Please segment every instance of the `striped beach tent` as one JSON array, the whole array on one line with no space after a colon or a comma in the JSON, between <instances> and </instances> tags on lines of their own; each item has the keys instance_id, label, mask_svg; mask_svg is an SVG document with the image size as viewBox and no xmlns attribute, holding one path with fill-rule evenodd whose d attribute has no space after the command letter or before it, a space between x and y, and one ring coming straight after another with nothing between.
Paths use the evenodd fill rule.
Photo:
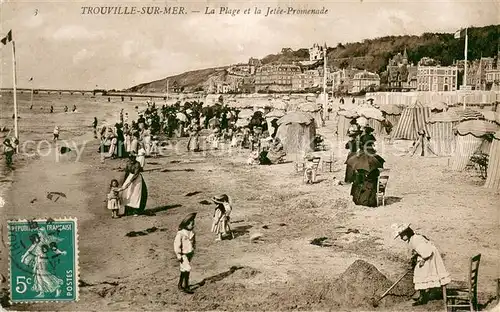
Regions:
<instances>
[{"instance_id":1,"label":"striped beach tent","mask_svg":"<svg viewBox=\"0 0 500 312\"><path fill-rule=\"evenodd\" d=\"M487 188L491 188L493 189L500 190L500 131L498 131L494 134L489 153L489 158L488 162L487 177L486 182L484 186Z\"/></svg>"},{"instance_id":2,"label":"striped beach tent","mask_svg":"<svg viewBox=\"0 0 500 312\"><path fill-rule=\"evenodd\" d=\"M459 122L460 118L457 114L452 111L448 111L440 113L431 115L428 124L430 140L432 149L437 155L442 156L450 156L454 148L455 140L455 135L453 129Z\"/></svg>"},{"instance_id":3,"label":"striped beach tent","mask_svg":"<svg viewBox=\"0 0 500 312\"><path fill-rule=\"evenodd\" d=\"M460 118L461 121L472 120L479 120L484 119L484 115L478 110L476 110L471 108L467 108L463 109L462 107L454 107L456 108L451 108L450 110L457 114Z\"/></svg>"},{"instance_id":4,"label":"striped beach tent","mask_svg":"<svg viewBox=\"0 0 500 312\"><path fill-rule=\"evenodd\" d=\"M430 108L423 105L418 101L416 103L410 106L406 107L403 111L399 120L391 135L391 139L400 139L415 140L419 137L417 133L422 130L429 134L429 130L427 126L427 122L430 117Z\"/></svg>"},{"instance_id":5,"label":"striped beach tent","mask_svg":"<svg viewBox=\"0 0 500 312\"><path fill-rule=\"evenodd\" d=\"M451 163L452 170L459 171L464 170L469 162L471 156L478 150L479 150L484 143L485 139L488 134L492 134L498 131L500 127L498 125L482 120L470 120L468 121L464 121L457 125L455 133L455 149L452 156L452 165Z\"/></svg>"}]
</instances>

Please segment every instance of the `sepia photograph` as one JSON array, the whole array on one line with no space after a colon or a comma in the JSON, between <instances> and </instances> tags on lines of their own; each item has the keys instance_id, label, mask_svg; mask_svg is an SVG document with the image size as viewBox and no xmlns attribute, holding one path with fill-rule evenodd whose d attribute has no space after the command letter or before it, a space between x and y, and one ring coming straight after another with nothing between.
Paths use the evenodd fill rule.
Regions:
<instances>
[{"instance_id":1,"label":"sepia photograph","mask_svg":"<svg viewBox=\"0 0 500 312\"><path fill-rule=\"evenodd\" d=\"M500 311L500 2L493 0L389 0L261 0L257 1L179 0L65 0L0 0L0 228L0 311Z\"/></svg>"}]
</instances>

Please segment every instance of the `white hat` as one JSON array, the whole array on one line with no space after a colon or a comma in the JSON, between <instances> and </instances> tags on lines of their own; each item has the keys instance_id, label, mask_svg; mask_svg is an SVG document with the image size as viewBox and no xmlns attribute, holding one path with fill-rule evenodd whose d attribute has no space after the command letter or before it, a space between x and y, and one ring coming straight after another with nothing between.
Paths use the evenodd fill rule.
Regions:
<instances>
[{"instance_id":1,"label":"white hat","mask_svg":"<svg viewBox=\"0 0 500 312\"><path fill-rule=\"evenodd\" d=\"M403 224L392 224L391 227L393 230L393 236L395 240L403 231L404 231L410 227L410 225L409 223L405 223Z\"/></svg>"}]
</instances>

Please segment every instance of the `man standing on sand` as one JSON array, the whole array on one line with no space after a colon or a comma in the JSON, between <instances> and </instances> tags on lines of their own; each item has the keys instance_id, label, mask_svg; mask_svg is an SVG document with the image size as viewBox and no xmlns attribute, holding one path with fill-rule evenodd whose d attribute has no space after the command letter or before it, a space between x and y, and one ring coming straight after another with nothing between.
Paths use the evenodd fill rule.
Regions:
<instances>
[{"instance_id":1,"label":"man standing on sand","mask_svg":"<svg viewBox=\"0 0 500 312\"><path fill-rule=\"evenodd\" d=\"M10 139L5 139L3 144L4 146L4 154L6 159L6 163L7 167L11 168L12 166L13 161L12 161L14 153L15 154L18 141L16 138L14 138L11 143Z\"/></svg>"},{"instance_id":2,"label":"man standing on sand","mask_svg":"<svg viewBox=\"0 0 500 312\"><path fill-rule=\"evenodd\" d=\"M94 138L97 138L97 128L98 122L96 117L94 117L94 120L92 124L94 134Z\"/></svg>"}]
</instances>

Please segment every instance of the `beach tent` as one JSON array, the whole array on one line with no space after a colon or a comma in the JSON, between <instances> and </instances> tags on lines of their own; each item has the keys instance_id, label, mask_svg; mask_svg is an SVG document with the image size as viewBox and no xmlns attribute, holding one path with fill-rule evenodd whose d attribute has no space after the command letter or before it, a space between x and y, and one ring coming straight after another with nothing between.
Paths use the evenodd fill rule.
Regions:
<instances>
[{"instance_id":1,"label":"beach tent","mask_svg":"<svg viewBox=\"0 0 500 312\"><path fill-rule=\"evenodd\" d=\"M403 108L402 106L394 104L383 104L378 107L378 108L381 112L385 113L385 117L392 125L392 126L393 131L396 127L402 114Z\"/></svg>"},{"instance_id":2,"label":"beach tent","mask_svg":"<svg viewBox=\"0 0 500 312\"><path fill-rule=\"evenodd\" d=\"M400 118L391 135L391 139L400 139L415 140L419 137L417 133L422 130L429 134L429 130L427 126L427 122L430 116L430 108L423 105L418 101L416 103L405 108L402 113Z\"/></svg>"},{"instance_id":3,"label":"beach tent","mask_svg":"<svg viewBox=\"0 0 500 312\"><path fill-rule=\"evenodd\" d=\"M316 130L313 116L308 113L296 111L287 114L279 119L277 123L278 127L277 136L281 141L285 150L289 154L300 154L314 151L314 141L316 133Z\"/></svg>"},{"instance_id":4,"label":"beach tent","mask_svg":"<svg viewBox=\"0 0 500 312\"><path fill-rule=\"evenodd\" d=\"M268 101L268 107L272 107L273 109L286 111L288 106L287 103L282 100L276 99L272 99Z\"/></svg>"},{"instance_id":5,"label":"beach tent","mask_svg":"<svg viewBox=\"0 0 500 312\"><path fill-rule=\"evenodd\" d=\"M428 124L429 133L431 144L431 148L437 155L442 156L450 156L454 148L455 140L454 127L460 122L460 118L457 114L452 111L447 111L442 113L434 114L430 118Z\"/></svg>"},{"instance_id":6,"label":"beach tent","mask_svg":"<svg viewBox=\"0 0 500 312\"><path fill-rule=\"evenodd\" d=\"M299 111L305 112L311 114L315 120L315 124L316 128L322 127L323 125L323 120L320 106L314 103L310 102L305 102L307 103L302 104L298 107Z\"/></svg>"},{"instance_id":7,"label":"beach tent","mask_svg":"<svg viewBox=\"0 0 500 312\"><path fill-rule=\"evenodd\" d=\"M485 120L495 123L500 125L500 113L492 111L481 111Z\"/></svg>"},{"instance_id":8,"label":"beach tent","mask_svg":"<svg viewBox=\"0 0 500 312\"><path fill-rule=\"evenodd\" d=\"M274 110L265 115L265 119L268 126L268 131L271 136L274 132L273 121L277 119L278 120L285 115L285 111L283 110Z\"/></svg>"},{"instance_id":9,"label":"beach tent","mask_svg":"<svg viewBox=\"0 0 500 312\"><path fill-rule=\"evenodd\" d=\"M434 101L425 105L431 109L431 112L440 112L444 111L448 109L448 105L444 102L440 101Z\"/></svg>"},{"instance_id":10,"label":"beach tent","mask_svg":"<svg viewBox=\"0 0 500 312\"><path fill-rule=\"evenodd\" d=\"M455 113L460 117L460 121L473 120L479 120L483 119L484 121L484 115L479 111L474 109L468 108L463 109L463 107L454 107L449 110Z\"/></svg>"},{"instance_id":11,"label":"beach tent","mask_svg":"<svg viewBox=\"0 0 500 312\"><path fill-rule=\"evenodd\" d=\"M494 135L491 144L489 154L487 174L487 177L485 185L486 188L492 188L500 191L500 131L497 131Z\"/></svg>"},{"instance_id":12,"label":"beach tent","mask_svg":"<svg viewBox=\"0 0 500 312\"><path fill-rule=\"evenodd\" d=\"M338 112L337 111L338 116L337 123L337 133L338 139L342 141L348 139L347 134L348 130L350 126L350 122L354 119L356 119L359 115L355 112L347 110L342 110Z\"/></svg>"},{"instance_id":13,"label":"beach tent","mask_svg":"<svg viewBox=\"0 0 500 312\"><path fill-rule=\"evenodd\" d=\"M369 126L374 129L373 135L378 136L382 134L384 130L381 122L384 120L382 113L380 110L372 106L366 105L368 106L362 106L358 108L357 113L361 116L367 119L367 126Z\"/></svg>"},{"instance_id":14,"label":"beach tent","mask_svg":"<svg viewBox=\"0 0 500 312\"><path fill-rule=\"evenodd\" d=\"M459 171L464 170L469 162L470 158L475 152L479 150L484 143L485 139L488 134L492 134L498 131L500 127L498 125L482 120L470 120L459 123L456 127L455 136L455 149L452 156L452 165L451 163L452 170Z\"/></svg>"}]
</instances>

